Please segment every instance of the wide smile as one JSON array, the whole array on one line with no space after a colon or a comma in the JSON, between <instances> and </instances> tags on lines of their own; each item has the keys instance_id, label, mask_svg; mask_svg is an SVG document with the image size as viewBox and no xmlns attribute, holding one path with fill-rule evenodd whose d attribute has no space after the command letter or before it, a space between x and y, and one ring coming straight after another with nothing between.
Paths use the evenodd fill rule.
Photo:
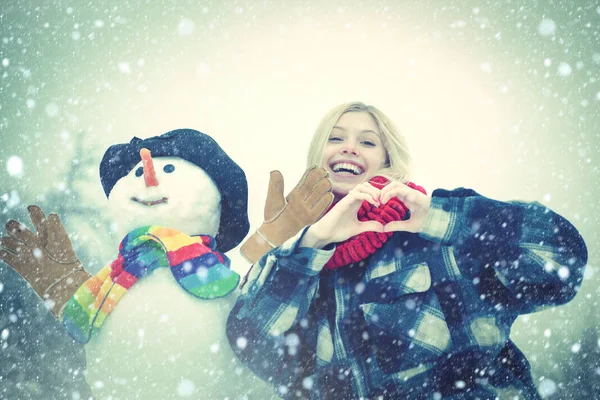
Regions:
<instances>
[{"instance_id":1,"label":"wide smile","mask_svg":"<svg viewBox=\"0 0 600 400\"><path fill-rule=\"evenodd\" d=\"M168 198L164 197L158 200L145 200L139 199L136 197L132 197L131 200L132 201L139 204L150 207L153 206L160 204L167 204L168 202Z\"/></svg>"},{"instance_id":2,"label":"wide smile","mask_svg":"<svg viewBox=\"0 0 600 400\"><path fill-rule=\"evenodd\" d=\"M330 168L336 175L347 176L361 176L364 172L364 168L360 165L358 163L346 161L337 161L330 164Z\"/></svg>"}]
</instances>

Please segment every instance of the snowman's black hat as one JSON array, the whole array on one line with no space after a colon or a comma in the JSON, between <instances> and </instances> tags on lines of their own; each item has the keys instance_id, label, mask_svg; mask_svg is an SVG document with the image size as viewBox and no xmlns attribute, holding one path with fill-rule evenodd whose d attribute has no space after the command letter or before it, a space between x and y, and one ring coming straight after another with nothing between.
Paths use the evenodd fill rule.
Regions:
<instances>
[{"instance_id":1,"label":"snowman's black hat","mask_svg":"<svg viewBox=\"0 0 600 400\"><path fill-rule=\"evenodd\" d=\"M248 191L245 173L223 150L210 136L192 129L177 129L161 135L142 140L135 137L128 143L113 145L106 151L100 164L100 178L105 193L107 197L117 181L128 174L140 161L140 149L145 148L151 151L152 157L178 157L199 166L212 178L221 193L221 217L219 230L215 239L217 250L225 252L237 246L248 233L249 227L247 212Z\"/></svg>"}]
</instances>

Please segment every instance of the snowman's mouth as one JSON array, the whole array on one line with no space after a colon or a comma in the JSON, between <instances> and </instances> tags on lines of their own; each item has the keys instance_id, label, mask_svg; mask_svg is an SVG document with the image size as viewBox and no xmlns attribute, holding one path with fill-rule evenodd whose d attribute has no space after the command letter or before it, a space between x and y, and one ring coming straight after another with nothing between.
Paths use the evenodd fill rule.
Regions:
<instances>
[{"instance_id":1,"label":"snowman's mouth","mask_svg":"<svg viewBox=\"0 0 600 400\"><path fill-rule=\"evenodd\" d=\"M168 198L164 197L158 200L145 200L139 199L136 197L132 197L131 199L132 201L145 206L152 206L160 204L165 204L168 202Z\"/></svg>"}]
</instances>

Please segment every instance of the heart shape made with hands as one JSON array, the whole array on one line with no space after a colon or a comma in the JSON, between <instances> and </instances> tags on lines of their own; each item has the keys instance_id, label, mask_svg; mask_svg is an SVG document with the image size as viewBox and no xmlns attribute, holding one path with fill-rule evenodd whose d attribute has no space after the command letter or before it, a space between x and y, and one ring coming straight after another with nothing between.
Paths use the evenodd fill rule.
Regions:
<instances>
[{"instance_id":1,"label":"heart shape made with hands","mask_svg":"<svg viewBox=\"0 0 600 400\"><path fill-rule=\"evenodd\" d=\"M393 232L376 232L368 231L357 235L337 244L336 249L333 255L323 268L326 270L333 270L365 259L371 255L385 243L392 236ZM385 226L389 222L405 220L409 211L408 207L396 197L392 197L387 203L379 206L375 206L364 200L357 213L358 220L362 222L371 221L377 221ZM368 181L372 186L378 189L381 189L390 182L387 178L381 176L377 176ZM411 182L407 182L406 185L425 194L427 193L424 188Z\"/></svg>"}]
</instances>

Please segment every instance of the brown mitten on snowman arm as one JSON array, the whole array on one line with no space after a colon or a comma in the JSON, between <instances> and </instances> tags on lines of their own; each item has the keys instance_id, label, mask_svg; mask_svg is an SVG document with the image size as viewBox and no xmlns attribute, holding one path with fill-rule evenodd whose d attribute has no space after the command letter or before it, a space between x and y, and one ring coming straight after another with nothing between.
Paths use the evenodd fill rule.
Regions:
<instances>
[{"instance_id":1,"label":"brown mitten on snowman arm","mask_svg":"<svg viewBox=\"0 0 600 400\"><path fill-rule=\"evenodd\" d=\"M32 232L19 222L11 219L6 225L6 235L0 239L0 259L6 263L24 278L44 301L48 309L57 317L63 307L75 292L90 276L85 270L77 257L64 227L57 214L51 214L47 217L38 206L33 205L28 207L29 215L37 233Z\"/></svg>"},{"instance_id":2,"label":"brown mitten on snowman arm","mask_svg":"<svg viewBox=\"0 0 600 400\"><path fill-rule=\"evenodd\" d=\"M261 257L273 248L282 244L306 226L315 223L323 215L333 202L332 186L325 169L314 166L307 170L294 189L284 198L283 193L284 181L280 171L272 171L271 173L264 215L265 220L259 229L244 242L240 250L245 259L254 265Z\"/></svg>"}]
</instances>

